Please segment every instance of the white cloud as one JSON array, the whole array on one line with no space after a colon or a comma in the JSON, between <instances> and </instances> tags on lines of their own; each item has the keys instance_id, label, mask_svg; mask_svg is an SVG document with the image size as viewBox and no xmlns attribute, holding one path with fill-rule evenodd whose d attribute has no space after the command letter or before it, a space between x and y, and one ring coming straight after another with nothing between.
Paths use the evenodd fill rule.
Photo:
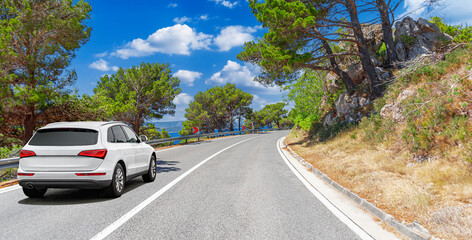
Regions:
<instances>
[{"instance_id":1,"label":"white cloud","mask_svg":"<svg viewBox=\"0 0 472 240\"><path fill-rule=\"evenodd\" d=\"M179 93L181 94L177 95L173 101L174 104L177 105L188 105L193 99L193 97L186 93Z\"/></svg>"},{"instance_id":2,"label":"white cloud","mask_svg":"<svg viewBox=\"0 0 472 240\"><path fill-rule=\"evenodd\" d=\"M257 94L253 94L253 98L252 102L251 107L252 108L256 111L260 110L266 106L266 105L270 104L274 104L277 102L266 100L268 99L262 98L258 95Z\"/></svg>"},{"instance_id":3,"label":"white cloud","mask_svg":"<svg viewBox=\"0 0 472 240\"><path fill-rule=\"evenodd\" d=\"M164 115L164 117L158 121L161 121L159 122L178 121L182 121L186 120L185 115L185 109L188 108L189 103L193 100L193 97L186 93L179 93L181 94L177 95L173 102L176 106L175 111L175 115Z\"/></svg>"},{"instance_id":4,"label":"white cloud","mask_svg":"<svg viewBox=\"0 0 472 240\"><path fill-rule=\"evenodd\" d=\"M427 13L426 9L423 4L425 0L405 0L404 7L407 10L402 15L409 13L409 17L410 16L415 19L419 17L428 18L434 16L439 16L444 18L447 23L454 24L465 24L472 25L472 4L469 4L469 1L459 0L449 0L441 2L436 7L431 13Z\"/></svg>"},{"instance_id":5,"label":"white cloud","mask_svg":"<svg viewBox=\"0 0 472 240\"><path fill-rule=\"evenodd\" d=\"M182 24L186 22L190 22L192 19L185 16L181 17L175 17L173 20L173 22L180 24Z\"/></svg>"},{"instance_id":6,"label":"white cloud","mask_svg":"<svg viewBox=\"0 0 472 240\"><path fill-rule=\"evenodd\" d=\"M188 86L194 86L194 81L202 76L202 73L198 72L191 71L185 70L178 70L173 76L177 77L178 78Z\"/></svg>"},{"instance_id":7,"label":"white cloud","mask_svg":"<svg viewBox=\"0 0 472 240\"><path fill-rule=\"evenodd\" d=\"M123 59L126 59L130 57L136 57L147 56L160 52L158 53L185 55L190 55L190 50L209 49L209 45L211 44L212 35L202 33L198 33L187 25L177 24L176 25L160 29L148 36L146 40L139 38L127 43L125 47L116 51L112 55L118 56Z\"/></svg>"},{"instance_id":8,"label":"white cloud","mask_svg":"<svg viewBox=\"0 0 472 240\"><path fill-rule=\"evenodd\" d=\"M256 27L252 28L253 27L233 26L229 26L221 30L220 34L214 39L214 43L219 47L219 51L229 51L231 48L243 45L246 42L253 40L254 38L252 34L257 31Z\"/></svg>"},{"instance_id":9,"label":"white cloud","mask_svg":"<svg viewBox=\"0 0 472 240\"><path fill-rule=\"evenodd\" d=\"M102 58L108 55L108 52L105 51L105 52L95 54L94 56L98 58Z\"/></svg>"},{"instance_id":10,"label":"white cloud","mask_svg":"<svg viewBox=\"0 0 472 240\"><path fill-rule=\"evenodd\" d=\"M177 3L169 3L168 8L175 8L179 5Z\"/></svg>"},{"instance_id":11,"label":"white cloud","mask_svg":"<svg viewBox=\"0 0 472 240\"><path fill-rule=\"evenodd\" d=\"M232 2L227 0L209 0L215 2L217 4L230 8L232 8L239 4L239 2L237 1Z\"/></svg>"},{"instance_id":12,"label":"white cloud","mask_svg":"<svg viewBox=\"0 0 472 240\"><path fill-rule=\"evenodd\" d=\"M117 71L119 68L116 66L109 66L109 63L106 61L102 59L101 59L94 62L89 65L89 68L96 69L100 71L108 71L112 70L113 71Z\"/></svg>"},{"instance_id":13,"label":"white cloud","mask_svg":"<svg viewBox=\"0 0 472 240\"><path fill-rule=\"evenodd\" d=\"M267 94L280 94L280 87L264 87L261 83L254 81L254 78L261 72L258 66L250 64L246 64L243 66L236 62L228 60L226 64L221 71L214 73L205 83L209 85L223 85L227 83L233 83L237 85L251 88L256 89L263 92Z\"/></svg>"},{"instance_id":14,"label":"white cloud","mask_svg":"<svg viewBox=\"0 0 472 240\"><path fill-rule=\"evenodd\" d=\"M201 15L200 17L200 21L201 20L205 21L208 20L208 14L204 14L206 15Z\"/></svg>"}]
</instances>

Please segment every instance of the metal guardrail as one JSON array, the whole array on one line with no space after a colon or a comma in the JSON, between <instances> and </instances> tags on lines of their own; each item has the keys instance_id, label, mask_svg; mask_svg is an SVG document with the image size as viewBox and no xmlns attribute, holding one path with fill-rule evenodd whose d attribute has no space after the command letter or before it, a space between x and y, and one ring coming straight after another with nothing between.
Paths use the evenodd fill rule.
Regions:
<instances>
[{"instance_id":1,"label":"metal guardrail","mask_svg":"<svg viewBox=\"0 0 472 240\"><path fill-rule=\"evenodd\" d=\"M243 134L255 132L257 130L247 130L243 131L235 131L229 132L209 133L205 134L189 135L177 137L160 139L156 139L147 141L146 143L150 145L154 145L177 141L182 140L194 139L197 138L197 142L201 138L211 137L218 136L226 136L238 134Z\"/></svg>"},{"instance_id":2,"label":"metal guardrail","mask_svg":"<svg viewBox=\"0 0 472 240\"><path fill-rule=\"evenodd\" d=\"M0 169L4 169L18 167L19 157L12 157L14 158L0 159Z\"/></svg>"},{"instance_id":3,"label":"metal guardrail","mask_svg":"<svg viewBox=\"0 0 472 240\"><path fill-rule=\"evenodd\" d=\"M237 131L227 132L213 133L203 134L191 135L169 138L159 139L155 139L147 141L146 143L150 145L155 145L182 140L194 139L196 138L198 142L201 138L205 138L219 136L228 136L238 134L244 134L261 132L279 130L288 130L284 128L281 129L265 129L253 130ZM11 157L13 158L1 159L0 160L0 169L4 169L18 167L19 159L19 157Z\"/></svg>"}]
</instances>

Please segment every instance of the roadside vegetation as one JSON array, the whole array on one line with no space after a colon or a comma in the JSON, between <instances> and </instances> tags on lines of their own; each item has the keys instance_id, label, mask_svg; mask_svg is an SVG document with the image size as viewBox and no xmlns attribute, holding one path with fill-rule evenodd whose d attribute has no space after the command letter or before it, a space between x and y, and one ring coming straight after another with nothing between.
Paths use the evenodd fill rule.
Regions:
<instances>
[{"instance_id":1,"label":"roadside vegetation","mask_svg":"<svg viewBox=\"0 0 472 240\"><path fill-rule=\"evenodd\" d=\"M237 58L258 65L263 69L255 80L267 85L281 85L288 91L286 101L295 105L287 115L296 126L285 141L300 155L334 180L406 223L417 221L437 237L448 239L472 239L472 233L472 134L472 48L471 27L450 25L435 16L429 20L405 18L392 25L395 5L382 1L364 1L365 5L355 5L353 1L319 1L251 0L250 5L255 16L268 31L263 37L247 44ZM420 33L410 33L407 26L417 25ZM369 19L367 12L376 12L377 19ZM425 1L426 6L433 7L439 1ZM425 25L426 32L423 36L421 30ZM434 33L436 37L430 38L426 35Z\"/></svg>"}]
</instances>

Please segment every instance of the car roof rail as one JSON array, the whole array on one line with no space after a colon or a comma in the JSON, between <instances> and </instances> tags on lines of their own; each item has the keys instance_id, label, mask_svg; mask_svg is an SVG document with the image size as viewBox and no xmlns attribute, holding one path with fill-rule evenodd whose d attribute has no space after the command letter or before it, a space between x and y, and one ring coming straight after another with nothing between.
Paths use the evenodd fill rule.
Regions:
<instances>
[{"instance_id":1,"label":"car roof rail","mask_svg":"<svg viewBox=\"0 0 472 240\"><path fill-rule=\"evenodd\" d=\"M100 125L101 126L103 126L111 124L118 124L116 123L120 124L127 125L121 121L109 121L111 122L107 122Z\"/></svg>"}]
</instances>

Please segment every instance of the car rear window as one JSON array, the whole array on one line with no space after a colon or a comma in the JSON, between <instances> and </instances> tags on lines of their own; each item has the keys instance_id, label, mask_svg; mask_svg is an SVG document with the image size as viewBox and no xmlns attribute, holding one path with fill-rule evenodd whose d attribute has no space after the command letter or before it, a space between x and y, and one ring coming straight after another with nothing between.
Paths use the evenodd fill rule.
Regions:
<instances>
[{"instance_id":1,"label":"car rear window","mask_svg":"<svg viewBox=\"0 0 472 240\"><path fill-rule=\"evenodd\" d=\"M71 128L58 128L56 129L42 129L37 132L30 141L28 145L45 146L71 146L92 145L96 145L98 138L98 131L89 129Z\"/></svg>"}]
</instances>

